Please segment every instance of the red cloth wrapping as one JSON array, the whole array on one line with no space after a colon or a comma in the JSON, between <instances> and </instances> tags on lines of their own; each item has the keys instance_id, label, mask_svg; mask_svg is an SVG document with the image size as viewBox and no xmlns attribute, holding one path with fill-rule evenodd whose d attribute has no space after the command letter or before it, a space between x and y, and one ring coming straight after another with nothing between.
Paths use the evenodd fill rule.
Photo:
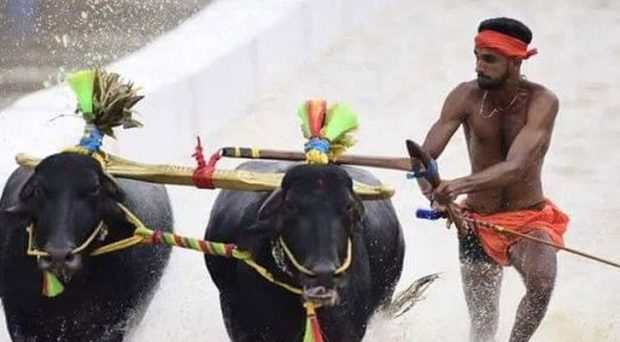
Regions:
<instances>
[{"instance_id":1,"label":"red cloth wrapping","mask_svg":"<svg viewBox=\"0 0 620 342\"><path fill-rule=\"evenodd\" d=\"M491 30L482 30L475 38L475 48L486 48L494 50L508 57L520 57L526 59L538 53L536 49L527 50L527 44L516 38Z\"/></svg>"},{"instance_id":2,"label":"red cloth wrapping","mask_svg":"<svg viewBox=\"0 0 620 342\"><path fill-rule=\"evenodd\" d=\"M541 230L547 232L554 243L560 246L564 247L563 235L567 228L570 218L553 203L549 200L545 200L544 207L540 210L523 210L483 215L468 210L467 216L479 221L493 224L524 234L528 233L535 230ZM476 230L482 246L487 255L497 262L503 265L509 265L509 255L508 251L511 245L521 240L521 237L504 234L488 228L479 227Z\"/></svg>"}]
</instances>

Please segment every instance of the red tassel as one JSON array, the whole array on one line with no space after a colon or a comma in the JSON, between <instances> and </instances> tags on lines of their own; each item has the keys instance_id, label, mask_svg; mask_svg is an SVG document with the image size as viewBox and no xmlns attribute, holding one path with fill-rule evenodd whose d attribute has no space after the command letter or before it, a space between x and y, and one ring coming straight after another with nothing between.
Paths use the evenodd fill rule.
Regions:
<instances>
[{"instance_id":1,"label":"red tassel","mask_svg":"<svg viewBox=\"0 0 620 342\"><path fill-rule=\"evenodd\" d=\"M304 335L303 342L324 342L321 329L318 320L314 304L308 301L303 304L303 305L306 310L306 320L305 331Z\"/></svg>"},{"instance_id":2,"label":"red tassel","mask_svg":"<svg viewBox=\"0 0 620 342\"><path fill-rule=\"evenodd\" d=\"M308 116L309 127L312 137L320 137L322 127L324 125L327 108L327 104L325 100L308 100L306 103L307 114Z\"/></svg>"},{"instance_id":3,"label":"red tassel","mask_svg":"<svg viewBox=\"0 0 620 342\"><path fill-rule=\"evenodd\" d=\"M212 154L208 163L206 163L204 157L200 137L197 137L197 145L195 148L195 152L192 156L196 159L197 163L197 167L194 172L192 177L192 181L197 188L215 189L212 179L216 164L221 157L219 151Z\"/></svg>"},{"instance_id":4,"label":"red tassel","mask_svg":"<svg viewBox=\"0 0 620 342\"><path fill-rule=\"evenodd\" d=\"M317 318L316 314L310 317L310 321L312 326L313 333L315 340L315 342L324 342L324 340L322 336L322 333L319 322Z\"/></svg>"}]
</instances>

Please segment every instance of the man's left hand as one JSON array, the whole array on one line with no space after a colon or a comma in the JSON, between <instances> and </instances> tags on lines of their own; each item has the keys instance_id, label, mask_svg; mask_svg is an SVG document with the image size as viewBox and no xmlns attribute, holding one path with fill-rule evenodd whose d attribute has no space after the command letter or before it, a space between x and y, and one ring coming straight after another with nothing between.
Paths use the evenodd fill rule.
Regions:
<instances>
[{"instance_id":1,"label":"man's left hand","mask_svg":"<svg viewBox=\"0 0 620 342\"><path fill-rule=\"evenodd\" d=\"M465 181L462 179L457 179L453 180L442 180L438 186L434 189L433 196L434 201L441 205L447 205L454 201L458 195L462 194L465 186Z\"/></svg>"}]
</instances>

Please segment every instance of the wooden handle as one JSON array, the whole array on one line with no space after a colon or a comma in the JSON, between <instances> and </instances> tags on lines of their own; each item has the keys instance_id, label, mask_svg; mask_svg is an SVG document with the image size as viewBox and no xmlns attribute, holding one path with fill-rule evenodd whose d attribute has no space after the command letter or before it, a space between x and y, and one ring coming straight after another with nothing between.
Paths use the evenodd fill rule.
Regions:
<instances>
[{"instance_id":1,"label":"wooden handle","mask_svg":"<svg viewBox=\"0 0 620 342\"><path fill-rule=\"evenodd\" d=\"M335 164L342 164L382 168L389 169L411 171L411 160L408 158L369 156L351 155L343 155L330 161ZM303 152L299 152L279 150L260 149L243 147L225 147L221 149L222 156L237 158L266 159L296 161L303 161L307 158Z\"/></svg>"},{"instance_id":2,"label":"wooden handle","mask_svg":"<svg viewBox=\"0 0 620 342\"><path fill-rule=\"evenodd\" d=\"M418 161L422 163L427 170L431 168L432 157L427 152L423 150L419 144L411 140L406 140L406 146L412 162L412 168L416 170ZM459 217L456 212L458 205L452 201L446 207L448 216L458 229L459 234L461 236L467 232L467 229L464 222ZM441 181L438 172L434 172L426 179L430 182L432 187L435 188L439 185Z\"/></svg>"}]
</instances>

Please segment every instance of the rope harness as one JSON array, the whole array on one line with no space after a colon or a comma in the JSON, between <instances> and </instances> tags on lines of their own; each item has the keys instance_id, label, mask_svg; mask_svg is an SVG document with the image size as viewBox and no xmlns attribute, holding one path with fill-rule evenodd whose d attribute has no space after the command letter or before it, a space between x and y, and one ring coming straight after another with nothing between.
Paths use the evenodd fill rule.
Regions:
<instances>
[{"instance_id":1,"label":"rope harness","mask_svg":"<svg viewBox=\"0 0 620 342\"><path fill-rule=\"evenodd\" d=\"M325 164L329 162L329 156L336 157L355 142L347 133L357 128L357 117L348 107L336 104L328 110L325 100L312 100L306 102L297 113L302 121L302 131L309 140L305 147L307 163ZM236 259L246 264L268 281L294 294L304 295L304 290L298 287L276 279L270 271L256 262L249 251L239 250L236 244L215 242L189 238L160 230L152 230L146 227L140 219L121 203L117 203L127 219L135 228L132 236L99 247L90 252L90 256L97 256L131 247L138 244L160 244L191 249L210 255ZM105 171L109 157L100 150L103 134L95 124L88 124L79 145L66 151L92 156ZM213 154L207 163L204 157L199 137L194 156L198 164L192 176L193 184L199 188L214 189L213 178L216 164L221 157L220 151ZM318 275L300 263L280 235L276 240L272 241L272 254L277 266L291 276L292 272L286 270L286 258L298 272L310 276ZM316 311L322 305L305 298L303 305L306 315L304 342L324 342ZM64 286L52 272L46 271L43 274L43 294L51 298L63 292ZM78 254L85 251L95 240L104 242L108 229L102 220L82 245L72 250L70 254ZM28 238L27 255L39 258L49 256L48 252L35 248L34 223L27 228ZM342 265L334 271L334 275L344 274L352 265L352 242L350 237L347 241L346 255ZM251 153L252 157L259 157L259 150L252 149ZM82 96L88 100L90 96ZM242 151L235 151L238 155Z\"/></svg>"},{"instance_id":2,"label":"rope harness","mask_svg":"<svg viewBox=\"0 0 620 342\"><path fill-rule=\"evenodd\" d=\"M266 280L294 294L303 295L303 289L279 280L268 270L256 262L249 251L241 250L234 243L225 243L201 240L182 236L160 230L152 230L146 227L142 221L126 207L122 204L116 203L124 213L127 219L135 228L133 236L104 245L93 250L89 255L97 256L125 249L140 244L162 245L180 247L197 251L210 255L236 259L243 262L254 270ZM303 306L306 311L306 330L304 342L323 342L315 310L322 306L305 299ZM53 297L61 294L64 289L62 283L49 272L45 272L43 281L44 285L43 294L48 297ZM84 251L99 237L100 242L104 239L108 229L101 221L83 244L71 251L72 254L78 254ZM303 266L297 259L281 237L277 241L282 247L285 256L298 271L313 277L317 274ZM27 255L39 257L50 256L48 252L37 249L34 243L34 225L32 224L27 228L28 234L28 240ZM352 243L349 238L347 245L347 254L343 263L333 274L337 275L346 272L352 263Z\"/></svg>"}]
</instances>

